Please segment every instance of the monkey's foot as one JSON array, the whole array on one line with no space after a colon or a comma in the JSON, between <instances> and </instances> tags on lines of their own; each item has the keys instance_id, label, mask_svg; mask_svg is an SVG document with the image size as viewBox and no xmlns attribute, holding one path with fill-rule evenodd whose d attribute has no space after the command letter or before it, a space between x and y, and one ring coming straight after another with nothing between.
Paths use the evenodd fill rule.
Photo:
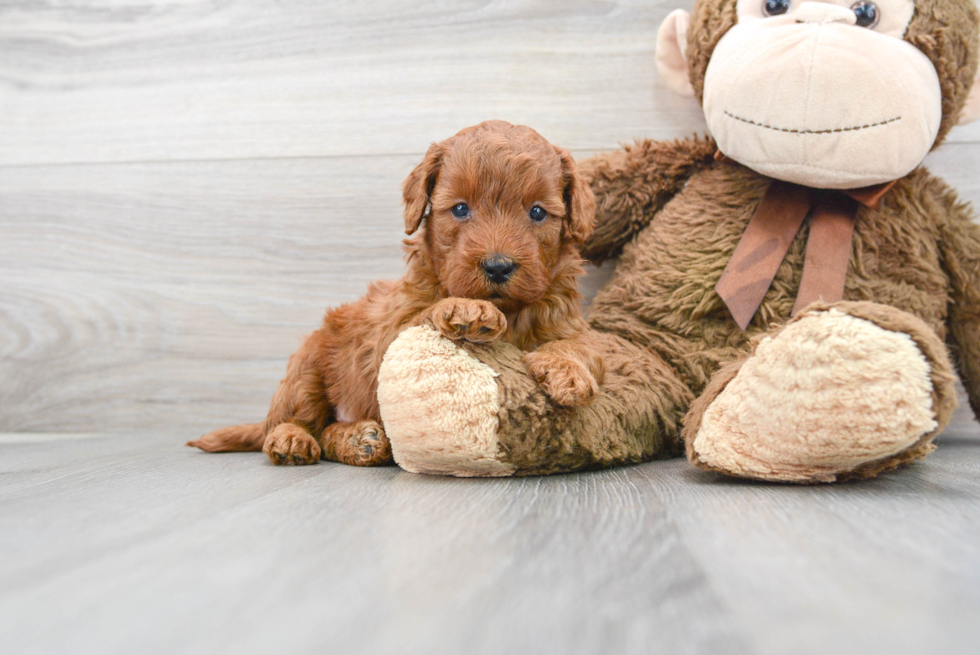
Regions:
<instances>
[{"instance_id":1,"label":"monkey's foot","mask_svg":"<svg viewBox=\"0 0 980 655\"><path fill-rule=\"evenodd\" d=\"M684 433L689 460L701 468L744 478L802 483L829 482L848 477L869 477L923 457L934 450L931 442L948 420L955 403L952 369L942 342L922 321L899 310L869 303L842 303L812 306L773 335L762 340L751 357L720 370L688 413Z\"/></svg>"},{"instance_id":2,"label":"monkey's foot","mask_svg":"<svg viewBox=\"0 0 980 655\"><path fill-rule=\"evenodd\" d=\"M507 476L513 474L515 467L505 461L504 454L498 446L498 412L501 406L495 372L431 327L421 326L405 330L387 350L379 374L378 396L384 423L396 463L410 472L475 477Z\"/></svg>"}]
</instances>

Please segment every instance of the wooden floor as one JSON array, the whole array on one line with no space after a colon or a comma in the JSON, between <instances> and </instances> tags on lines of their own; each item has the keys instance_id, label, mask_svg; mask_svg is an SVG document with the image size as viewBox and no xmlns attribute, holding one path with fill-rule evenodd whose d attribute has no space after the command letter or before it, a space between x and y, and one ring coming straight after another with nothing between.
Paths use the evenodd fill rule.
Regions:
<instances>
[{"instance_id":1,"label":"wooden floor","mask_svg":"<svg viewBox=\"0 0 980 655\"><path fill-rule=\"evenodd\" d=\"M977 653L980 626L980 431L961 420L931 459L905 471L866 483L804 488L731 482L697 472L680 460L578 475L506 480L462 480L412 475L393 467L369 470L325 463L305 468L274 468L259 454L208 455L180 447L184 435L0 435L0 650L7 654L336 653L461 654L818 653Z\"/></svg>"}]
</instances>

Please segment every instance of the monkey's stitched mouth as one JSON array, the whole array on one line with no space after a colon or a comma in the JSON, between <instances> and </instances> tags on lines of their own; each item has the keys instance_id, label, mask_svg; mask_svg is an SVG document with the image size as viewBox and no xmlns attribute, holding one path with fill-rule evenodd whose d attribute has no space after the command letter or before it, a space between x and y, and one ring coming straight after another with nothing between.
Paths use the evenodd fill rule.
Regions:
<instances>
[{"instance_id":1,"label":"monkey's stitched mouth","mask_svg":"<svg viewBox=\"0 0 980 655\"><path fill-rule=\"evenodd\" d=\"M804 135L814 135L839 133L859 131L883 126L903 120L901 116L882 121L875 123L848 127L827 129L823 130L803 130L779 127L761 123L737 116L725 110L724 114L733 119L748 124L770 130L788 133Z\"/></svg>"}]
</instances>

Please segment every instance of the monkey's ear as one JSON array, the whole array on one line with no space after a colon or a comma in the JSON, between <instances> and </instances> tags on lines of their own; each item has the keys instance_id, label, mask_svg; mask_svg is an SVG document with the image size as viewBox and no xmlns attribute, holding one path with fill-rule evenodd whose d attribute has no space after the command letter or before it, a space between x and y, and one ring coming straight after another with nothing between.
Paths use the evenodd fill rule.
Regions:
<instances>
[{"instance_id":1,"label":"monkey's ear","mask_svg":"<svg viewBox=\"0 0 980 655\"><path fill-rule=\"evenodd\" d=\"M662 24L658 32L656 50L656 62L659 73L668 87L677 94L687 97L694 97L695 93L691 83L686 55L687 45L687 34L690 21L690 15L686 10L677 9L670 13Z\"/></svg>"},{"instance_id":2,"label":"monkey's ear","mask_svg":"<svg viewBox=\"0 0 980 655\"><path fill-rule=\"evenodd\" d=\"M422 162L416 166L403 183L403 200L405 207L404 219L406 234L411 235L417 231L423 219L428 215L430 198L441 165L444 152L444 147L440 144L433 144L428 150Z\"/></svg>"},{"instance_id":3,"label":"monkey's ear","mask_svg":"<svg viewBox=\"0 0 980 655\"><path fill-rule=\"evenodd\" d=\"M980 72L974 81L969 94L960 115L958 125L964 125L980 118Z\"/></svg>"},{"instance_id":4,"label":"monkey's ear","mask_svg":"<svg viewBox=\"0 0 980 655\"><path fill-rule=\"evenodd\" d=\"M563 193L566 212L568 234L579 243L583 243L593 232L595 216L595 198L590 186L580 172L576 163L569 152L561 148L555 147L561 161L564 188Z\"/></svg>"}]
</instances>

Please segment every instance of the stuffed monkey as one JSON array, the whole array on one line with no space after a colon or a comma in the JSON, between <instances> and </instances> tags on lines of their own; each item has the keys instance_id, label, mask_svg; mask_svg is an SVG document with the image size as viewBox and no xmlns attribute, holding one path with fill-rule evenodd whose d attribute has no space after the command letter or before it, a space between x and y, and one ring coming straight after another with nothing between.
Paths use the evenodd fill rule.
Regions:
<instances>
[{"instance_id":1,"label":"stuffed monkey","mask_svg":"<svg viewBox=\"0 0 980 655\"><path fill-rule=\"evenodd\" d=\"M580 163L597 198L596 229L582 253L593 262L620 256L617 271L593 303L589 319L606 371L605 383L589 406L558 407L527 374L519 352L505 344L452 343L424 326L405 331L387 351L378 386L382 415L397 463L408 470L473 477L554 473L684 454L698 468L744 478L803 483L870 477L928 456L956 405L954 362L975 413L980 412L980 228L952 190L920 165L954 125L980 115L980 93L971 93L978 70L980 15L973 0L697 0L692 15L676 10L658 33L657 66L669 87L701 103L712 138L667 142L643 141Z\"/></svg>"}]
</instances>

